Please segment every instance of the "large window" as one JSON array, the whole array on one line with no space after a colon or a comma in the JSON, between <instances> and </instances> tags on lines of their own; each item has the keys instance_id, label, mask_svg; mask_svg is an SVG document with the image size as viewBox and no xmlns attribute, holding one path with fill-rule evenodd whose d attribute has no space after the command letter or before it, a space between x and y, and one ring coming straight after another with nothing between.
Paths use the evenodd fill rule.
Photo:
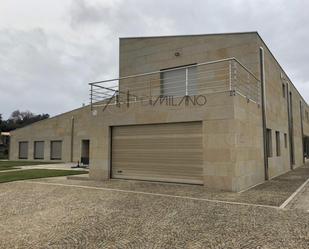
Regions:
<instances>
[{"instance_id":1,"label":"large window","mask_svg":"<svg viewBox=\"0 0 309 249\"><path fill-rule=\"evenodd\" d=\"M19 159L28 159L28 142L24 141L23 142L19 142Z\"/></svg>"},{"instance_id":2,"label":"large window","mask_svg":"<svg viewBox=\"0 0 309 249\"><path fill-rule=\"evenodd\" d=\"M281 156L281 151L280 136L280 132L278 131L276 131L275 135L276 133L276 156L279 156L277 157Z\"/></svg>"},{"instance_id":3,"label":"large window","mask_svg":"<svg viewBox=\"0 0 309 249\"><path fill-rule=\"evenodd\" d=\"M177 69L177 68L170 69L167 71L162 71L161 76L161 94L165 96L175 96L196 95L197 93L197 84L196 73L197 69L195 65L191 67L185 68L181 68Z\"/></svg>"},{"instance_id":4,"label":"large window","mask_svg":"<svg viewBox=\"0 0 309 249\"><path fill-rule=\"evenodd\" d=\"M35 141L34 144L34 159L44 159L44 141Z\"/></svg>"},{"instance_id":5,"label":"large window","mask_svg":"<svg viewBox=\"0 0 309 249\"><path fill-rule=\"evenodd\" d=\"M51 141L51 157L50 155L51 160L61 160L62 158L62 141Z\"/></svg>"},{"instance_id":6,"label":"large window","mask_svg":"<svg viewBox=\"0 0 309 249\"><path fill-rule=\"evenodd\" d=\"M268 157L272 157L272 134L271 129L267 129L266 136L266 140L267 144L266 142L267 148L267 155Z\"/></svg>"}]
</instances>

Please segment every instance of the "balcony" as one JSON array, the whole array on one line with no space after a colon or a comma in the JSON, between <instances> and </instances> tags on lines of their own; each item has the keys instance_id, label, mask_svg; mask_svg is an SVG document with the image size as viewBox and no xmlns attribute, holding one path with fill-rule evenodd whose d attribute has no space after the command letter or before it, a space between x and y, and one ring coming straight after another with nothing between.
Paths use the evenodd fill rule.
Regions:
<instances>
[{"instance_id":1,"label":"balcony","mask_svg":"<svg viewBox=\"0 0 309 249\"><path fill-rule=\"evenodd\" d=\"M174 97L180 97L206 95L215 93L230 92L232 95L237 93L256 103L260 104L260 81L242 64L235 58L229 58L220 60L196 64L141 74L90 83L90 98L91 108L103 106L105 108L109 105L115 105L127 104L131 102L152 101L159 98Z\"/></svg>"}]
</instances>

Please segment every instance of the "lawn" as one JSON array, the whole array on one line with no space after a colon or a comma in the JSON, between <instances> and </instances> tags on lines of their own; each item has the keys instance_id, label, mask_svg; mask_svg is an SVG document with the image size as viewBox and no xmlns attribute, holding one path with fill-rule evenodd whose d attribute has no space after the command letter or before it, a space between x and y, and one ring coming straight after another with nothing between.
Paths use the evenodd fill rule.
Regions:
<instances>
[{"instance_id":1,"label":"lawn","mask_svg":"<svg viewBox=\"0 0 309 249\"><path fill-rule=\"evenodd\" d=\"M71 175L86 174L89 172L87 171L68 170L64 170L44 169L28 169L30 170L25 170L6 172L0 172L0 183L15 181L39 178L51 177L64 176Z\"/></svg>"},{"instance_id":2,"label":"lawn","mask_svg":"<svg viewBox=\"0 0 309 249\"><path fill-rule=\"evenodd\" d=\"M19 169L18 167L14 167L6 165L1 166L0 164L0 171L8 170Z\"/></svg>"},{"instance_id":3,"label":"lawn","mask_svg":"<svg viewBox=\"0 0 309 249\"><path fill-rule=\"evenodd\" d=\"M0 160L0 171L6 170L17 169L18 169L18 166L27 166L34 165L47 164L51 164L50 162L34 161L4 161Z\"/></svg>"}]
</instances>

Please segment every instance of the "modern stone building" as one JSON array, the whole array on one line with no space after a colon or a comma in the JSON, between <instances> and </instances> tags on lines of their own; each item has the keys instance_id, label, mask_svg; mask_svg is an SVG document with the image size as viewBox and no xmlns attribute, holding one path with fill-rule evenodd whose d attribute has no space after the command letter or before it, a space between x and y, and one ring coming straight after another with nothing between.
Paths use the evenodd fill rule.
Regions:
<instances>
[{"instance_id":1,"label":"modern stone building","mask_svg":"<svg viewBox=\"0 0 309 249\"><path fill-rule=\"evenodd\" d=\"M200 184L210 187L236 191L242 190L303 165L309 148L309 107L257 32L241 33L154 37L120 38L119 65L120 78L90 84L91 105L44 120L12 132L10 154L12 160L34 160L75 162L80 161L90 165L90 177L99 180L114 178Z\"/></svg>"}]
</instances>

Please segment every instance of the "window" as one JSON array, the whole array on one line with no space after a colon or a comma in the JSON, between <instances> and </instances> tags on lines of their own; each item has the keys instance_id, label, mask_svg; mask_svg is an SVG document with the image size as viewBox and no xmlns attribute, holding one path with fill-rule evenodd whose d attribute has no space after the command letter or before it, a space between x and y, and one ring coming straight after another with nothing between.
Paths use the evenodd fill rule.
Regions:
<instances>
[{"instance_id":1,"label":"window","mask_svg":"<svg viewBox=\"0 0 309 249\"><path fill-rule=\"evenodd\" d=\"M275 134L276 136L276 155L277 157L281 156L281 151L280 136L280 132L278 131L277 130Z\"/></svg>"},{"instance_id":2,"label":"window","mask_svg":"<svg viewBox=\"0 0 309 249\"><path fill-rule=\"evenodd\" d=\"M309 121L309 115L307 110L305 110L305 114L307 121L308 123Z\"/></svg>"},{"instance_id":3,"label":"window","mask_svg":"<svg viewBox=\"0 0 309 249\"><path fill-rule=\"evenodd\" d=\"M19 159L28 159L28 142L22 141L24 142L19 142Z\"/></svg>"},{"instance_id":4,"label":"window","mask_svg":"<svg viewBox=\"0 0 309 249\"><path fill-rule=\"evenodd\" d=\"M282 83L282 95L284 99L286 95L286 88L284 83Z\"/></svg>"},{"instance_id":5,"label":"window","mask_svg":"<svg viewBox=\"0 0 309 249\"><path fill-rule=\"evenodd\" d=\"M179 68L181 69L174 68L173 70L167 71L162 71L161 76L161 94L165 96L175 96L196 95L197 93L197 86L196 73L197 69L195 65L187 68Z\"/></svg>"},{"instance_id":6,"label":"window","mask_svg":"<svg viewBox=\"0 0 309 249\"><path fill-rule=\"evenodd\" d=\"M284 145L286 149L287 147L287 135L288 134L284 133Z\"/></svg>"},{"instance_id":7,"label":"window","mask_svg":"<svg viewBox=\"0 0 309 249\"><path fill-rule=\"evenodd\" d=\"M34 159L44 159L44 141L35 141L34 144Z\"/></svg>"},{"instance_id":8,"label":"window","mask_svg":"<svg viewBox=\"0 0 309 249\"><path fill-rule=\"evenodd\" d=\"M62 141L51 141L51 157L50 155L51 160L61 160L62 158Z\"/></svg>"},{"instance_id":9,"label":"window","mask_svg":"<svg viewBox=\"0 0 309 249\"><path fill-rule=\"evenodd\" d=\"M266 137L267 155L268 157L272 157L272 136L271 129L267 129L266 133Z\"/></svg>"}]
</instances>

